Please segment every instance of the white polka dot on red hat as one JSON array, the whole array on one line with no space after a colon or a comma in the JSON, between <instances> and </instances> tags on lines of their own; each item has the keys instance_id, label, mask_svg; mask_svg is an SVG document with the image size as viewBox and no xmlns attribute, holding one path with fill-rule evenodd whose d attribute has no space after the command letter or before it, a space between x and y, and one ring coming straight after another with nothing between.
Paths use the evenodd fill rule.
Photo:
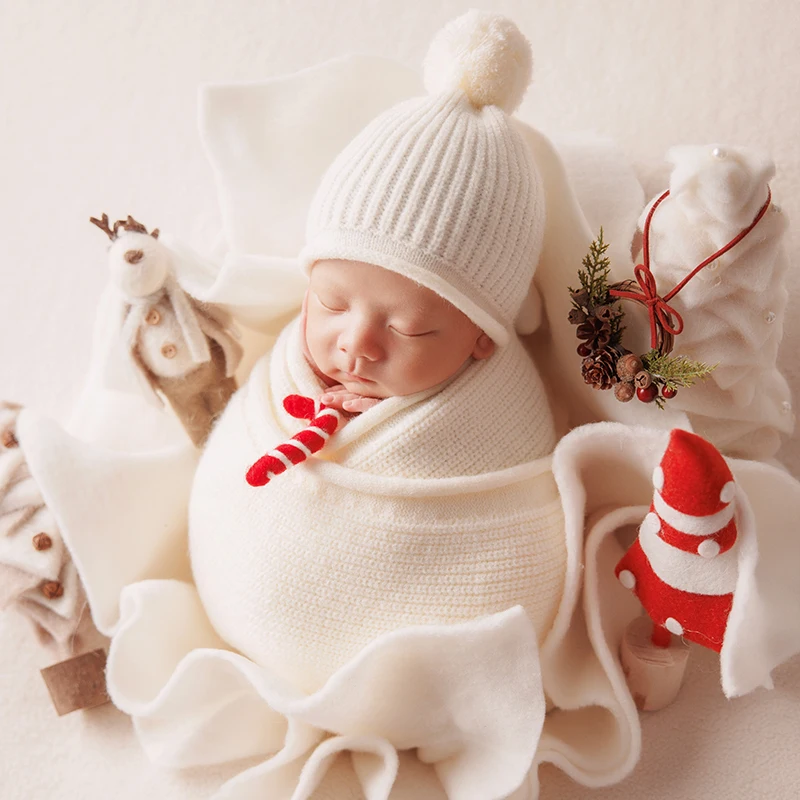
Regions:
<instances>
[{"instance_id":1,"label":"white polka dot on red hat","mask_svg":"<svg viewBox=\"0 0 800 800\"><path fill-rule=\"evenodd\" d=\"M718 542L712 539L707 539L698 544L698 554L704 558L713 558L719 554L721 548Z\"/></svg>"}]
</instances>

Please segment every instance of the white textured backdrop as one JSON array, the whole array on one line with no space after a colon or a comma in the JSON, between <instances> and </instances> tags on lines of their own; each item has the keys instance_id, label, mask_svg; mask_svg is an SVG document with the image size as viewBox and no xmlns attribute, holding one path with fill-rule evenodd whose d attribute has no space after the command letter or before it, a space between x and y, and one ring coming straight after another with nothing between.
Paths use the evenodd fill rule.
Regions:
<instances>
[{"instance_id":1,"label":"white textured backdrop","mask_svg":"<svg viewBox=\"0 0 800 800\"><path fill-rule=\"evenodd\" d=\"M779 166L773 194L792 219L800 220L800 160L796 140L800 125L800 6L787 0L515 0L495 3L452 0L317 0L128 0L0 0L0 397L21 400L57 417L71 400L87 363L93 311L105 278L103 237L86 220L106 210L114 219L128 213L203 246L216 228L216 206L211 177L195 130L195 89L203 81L258 80L353 51L379 53L418 67L433 32L472 5L508 13L532 41L535 58L535 81L520 114L552 135L589 130L614 137L635 161L657 161L671 144L717 142L760 146L771 152ZM795 798L800 781L794 755L800 747L800 664L796 661L778 672L776 690L726 704L716 686L712 654L698 653L680 703L646 720L643 765L627 784L597 792L577 788L553 770L545 771L543 798ZM214 770L191 776L167 775L147 765L133 742L130 724L111 708L58 720L49 707L37 670L45 661L19 620L0 614L0 799L105 798L111 789L118 798L205 798L220 776ZM791 312L781 360L797 396L800 385L800 318ZM795 475L800 475L800 446L795 439L782 454ZM792 254L800 250L800 227L792 233ZM800 278L792 276L795 302L800 301Z\"/></svg>"}]
</instances>

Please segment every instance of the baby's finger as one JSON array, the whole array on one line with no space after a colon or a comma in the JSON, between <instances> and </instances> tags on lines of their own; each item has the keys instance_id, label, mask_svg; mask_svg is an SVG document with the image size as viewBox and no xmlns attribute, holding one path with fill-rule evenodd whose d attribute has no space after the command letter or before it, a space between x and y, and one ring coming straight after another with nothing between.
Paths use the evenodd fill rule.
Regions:
<instances>
[{"instance_id":1,"label":"baby's finger","mask_svg":"<svg viewBox=\"0 0 800 800\"><path fill-rule=\"evenodd\" d=\"M341 405L344 401L353 400L359 398L360 396L346 390L345 391L327 392L321 396L321 402L327 405Z\"/></svg>"},{"instance_id":2,"label":"baby's finger","mask_svg":"<svg viewBox=\"0 0 800 800\"><path fill-rule=\"evenodd\" d=\"M380 398L362 397L360 396L353 399L343 401L343 410L355 413L361 413L375 406L380 402Z\"/></svg>"}]
</instances>

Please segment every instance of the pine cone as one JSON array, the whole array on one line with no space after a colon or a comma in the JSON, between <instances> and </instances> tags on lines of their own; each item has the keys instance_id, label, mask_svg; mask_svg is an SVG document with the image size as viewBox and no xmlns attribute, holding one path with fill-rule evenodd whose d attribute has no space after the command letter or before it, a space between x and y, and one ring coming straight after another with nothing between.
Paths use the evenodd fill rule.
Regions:
<instances>
[{"instance_id":1,"label":"pine cone","mask_svg":"<svg viewBox=\"0 0 800 800\"><path fill-rule=\"evenodd\" d=\"M594 310L594 314L599 320L610 322L614 314L614 309L609 305L596 306Z\"/></svg>"},{"instance_id":2,"label":"pine cone","mask_svg":"<svg viewBox=\"0 0 800 800\"><path fill-rule=\"evenodd\" d=\"M589 295L587 291L583 289L577 290L571 290L570 295L571 299L579 306L587 306L589 299Z\"/></svg>"},{"instance_id":3,"label":"pine cone","mask_svg":"<svg viewBox=\"0 0 800 800\"><path fill-rule=\"evenodd\" d=\"M585 383L601 390L609 389L617 382L616 371L617 354L609 349L603 349L584 359L582 366L582 372Z\"/></svg>"},{"instance_id":4,"label":"pine cone","mask_svg":"<svg viewBox=\"0 0 800 800\"><path fill-rule=\"evenodd\" d=\"M587 317L586 313L582 310L578 308L572 308L569 313L568 317L568 321L572 324L577 325L581 324L586 321Z\"/></svg>"},{"instance_id":5,"label":"pine cone","mask_svg":"<svg viewBox=\"0 0 800 800\"><path fill-rule=\"evenodd\" d=\"M599 351L604 349L609 342L611 337L611 328L608 322L592 317L588 317L585 322L581 323L577 329L576 334L579 339L585 340L588 346L594 351Z\"/></svg>"}]
</instances>

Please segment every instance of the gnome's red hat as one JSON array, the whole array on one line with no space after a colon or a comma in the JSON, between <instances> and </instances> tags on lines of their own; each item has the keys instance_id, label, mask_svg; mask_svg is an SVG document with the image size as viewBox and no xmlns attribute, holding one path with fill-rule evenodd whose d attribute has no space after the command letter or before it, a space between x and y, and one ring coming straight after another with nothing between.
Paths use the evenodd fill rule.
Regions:
<instances>
[{"instance_id":1,"label":"gnome's red hat","mask_svg":"<svg viewBox=\"0 0 800 800\"><path fill-rule=\"evenodd\" d=\"M713 445L698 435L681 429L676 429L671 432L669 443L659 467L654 470L653 484L666 505L684 514L699 517L705 517L715 514L725 508L735 496L735 483L731 471L723 457Z\"/></svg>"}]
</instances>

